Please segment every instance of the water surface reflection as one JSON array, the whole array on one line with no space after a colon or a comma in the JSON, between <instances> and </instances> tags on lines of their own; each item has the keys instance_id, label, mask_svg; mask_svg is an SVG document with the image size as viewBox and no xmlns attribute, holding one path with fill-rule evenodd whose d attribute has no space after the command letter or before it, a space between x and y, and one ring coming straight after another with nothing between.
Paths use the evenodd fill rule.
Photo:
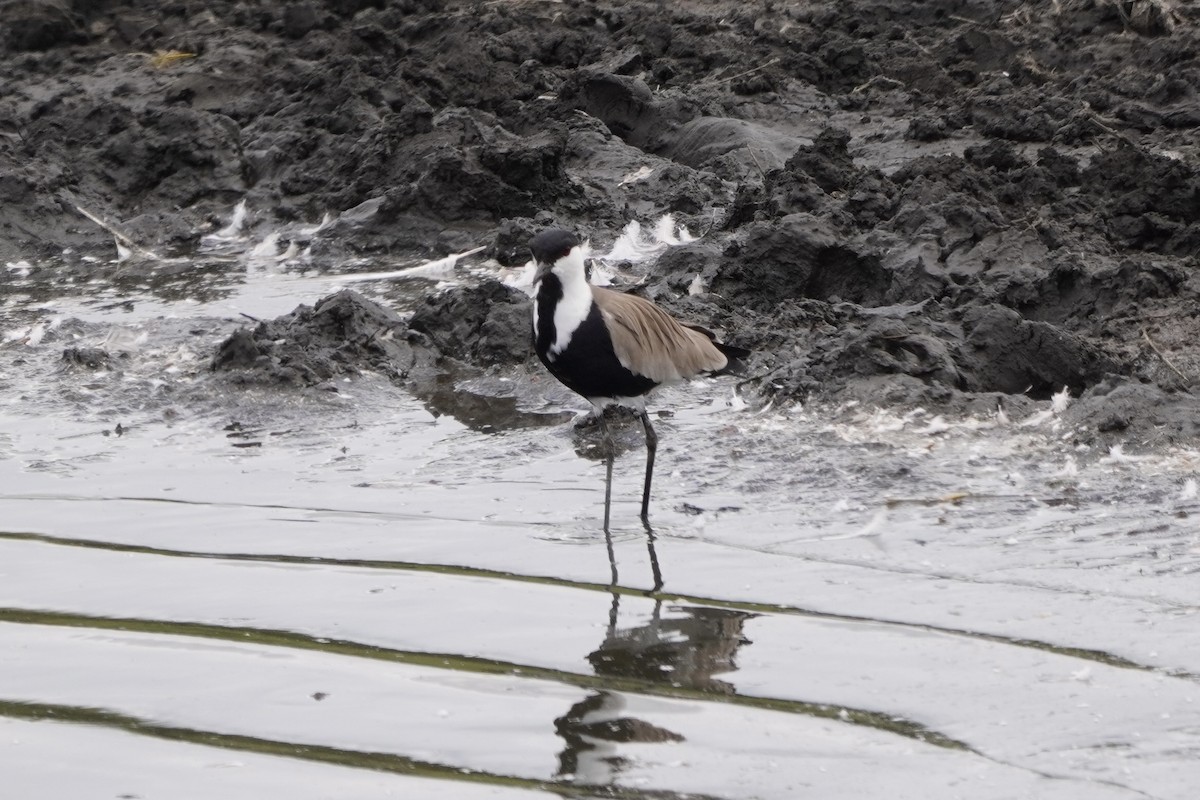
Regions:
<instances>
[{"instance_id":1,"label":"water surface reflection","mask_svg":"<svg viewBox=\"0 0 1200 800\"><path fill-rule=\"evenodd\" d=\"M736 656L740 648L751 643L744 635L744 624L757 614L727 609L689 606L669 606L664 617L662 599L656 599L651 614L624 628L620 623L621 594L613 590L609 621L603 642L587 656L595 676L644 680L724 695L735 694L735 686L716 677L737 670ZM559 755L556 777L590 785L612 785L631 762L619 753L620 744L684 742L682 734L632 716L624 693L607 690L591 692L555 721L556 732L566 743ZM655 552L650 538L651 556Z\"/></svg>"}]
</instances>

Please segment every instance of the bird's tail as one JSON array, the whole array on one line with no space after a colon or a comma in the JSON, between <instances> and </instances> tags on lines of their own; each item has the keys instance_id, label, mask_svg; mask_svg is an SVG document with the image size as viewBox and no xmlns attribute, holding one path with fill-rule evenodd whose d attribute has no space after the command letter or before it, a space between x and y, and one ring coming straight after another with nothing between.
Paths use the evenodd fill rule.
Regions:
<instances>
[{"instance_id":1,"label":"bird's tail","mask_svg":"<svg viewBox=\"0 0 1200 800\"><path fill-rule=\"evenodd\" d=\"M727 359L727 363L724 367L706 374L715 375L722 375L727 374L744 375L748 369L744 361L751 355L752 351L727 344L717 341L715 333L699 325L684 323L686 327L701 333L707 337L712 343Z\"/></svg>"},{"instance_id":2,"label":"bird's tail","mask_svg":"<svg viewBox=\"0 0 1200 800\"><path fill-rule=\"evenodd\" d=\"M743 375L748 371L745 361L751 355L753 351L720 342L714 341L713 343L719 351L726 356L727 360L726 366L712 374L717 375L730 374Z\"/></svg>"}]
</instances>

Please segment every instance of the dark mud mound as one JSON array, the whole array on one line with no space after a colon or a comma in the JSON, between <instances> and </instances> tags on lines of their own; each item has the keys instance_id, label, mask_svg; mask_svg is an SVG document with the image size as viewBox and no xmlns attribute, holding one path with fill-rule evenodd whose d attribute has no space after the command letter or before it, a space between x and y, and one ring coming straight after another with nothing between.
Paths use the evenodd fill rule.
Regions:
<instances>
[{"instance_id":1,"label":"dark mud mound","mask_svg":"<svg viewBox=\"0 0 1200 800\"><path fill-rule=\"evenodd\" d=\"M212 363L212 370L229 374L232 380L242 384L312 386L323 384L338 376L358 374L366 367L398 380L404 379L423 359L424 349L420 347L420 337L415 337L417 346L410 342L408 328L398 315L350 290L344 290L319 301L313 306L301 306L289 314L235 332L220 345Z\"/></svg>"},{"instance_id":2,"label":"dark mud mound","mask_svg":"<svg viewBox=\"0 0 1200 800\"><path fill-rule=\"evenodd\" d=\"M791 327L777 334L777 344L761 347L777 359L789 343L802 354L778 360L769 378L774 392L787 396L835 396L849 388L858 397L866 386L877 387L882 376L909 377L902 385L916 390L910 398L903 392L889 392L890 402L921 403L933 396L948 404L957 393L1016 394L1044 400L1065 388L1077 395L1122 367L1112 356L1090 341L1065 332L1048 323L1027 321L1010 309L997 306L970 309L965 315L928 303L862 308L850 303L808 302L784 305L774 316L787 318ZM802 337L809 345L795 348Z\"/></svg>"},{"instance_id":3,"label":"dark mud mound","mask_svg":"<svg viewBox=\"0 0 1200 800\"><path fill-rule=\"evenodd\" d=\"M214 371L229 374L235 382L300 386L322 385L337 376L358 374L368 368L400 383L452 371L460 366L510 366L528 361L532 352L530 326L531 304L526 296L492 279L474 285L455 287L429 298L406 320L387 308L348 289L323 298L312 307L304 305L278 318L236 331L219 346L211 364Z\"/></svg>"},{"instance_id":4,"label":"dark mud mound","mask_svg":"<svg viewBox=\"0 0 1200 800\"><path fill-rule=\"evenodd\" d=\"M311 307L304 305L273 320L236 331L219 345L210 366L219 378L238 386L308 388L337 391L339 377L360 375L367 371L379 374L417 395L435 416L448 415L477 430L488 432L515 427L531 427L560 424L572 414L545 408L544 384L511 381L512 368L531 359L531 303L526 296L492 279L474 285L453 287L428 299L406 320L391 310L348 289L323 298ZM63 359L86 366L87 354L71 354ZM566 392L554 385L551 392Z\"/></svg>"},{"instance_id":5,"label":"dark mud mound","mask_svg":"<svg viewBox=\"0 0 1200 800\"><path fill-rule=\"evenodd\" d=\"M966 344L973 367L965 388L971 390L996 391L1011 394L1025 394L1044 400L1063 387L1077 395L1109 374L1122 369L1115 360L1087 341L1044 322L1030 322L1011 309L994 306L969 309L963 320Z\"/></svg>"},{"instance_id":6,"label":"dark mud mound","mask_svg":"<svg viewBox=\"0 0 1200 800\"><path fill-rule=\"evenodd\" d=\"M746 227L743 238L729 247L712 287L714 291L736 302L758 309L769 309L784 298L822 300L832 302L847 301L866 306L881 305L904 292L892 290L892 278L884 269L876 255L849 247L832 226L812 214L793 214L773 224L754 224Z\"/></svg>"},{"instance_id":7,"label":"dark mud mound","mask_svg":"<svg viewBox=\"0 0 1200 800\"><path fill-rule=\"evenodd\" d=\"M528 362L532 357L532 304L527 296L494 280L486 280L478 284L458 288L430 297L409 319L409 329L424 334L440 354L468 363L485 366L497 365L508 366Z\"/></svg>"},{"instance_id":8,"label":"dark mud mound","mask_svg":"<svg viewBox=\"0 0 1200 800\"><path fill-rule=\"evenodd\" d=\"M1096 439L1113 436L1136 443L1157 443L1165 441L1192 443L1200 436L1200 399L1193 394L1166 391L1154 384L1115 377L1111 377L1096 384L1066 411L1065 418L1079 429L1096 433Z\"/></svg>"},{"instance_id":9,"label":"dark mud mound","mask_svg":"<svg viewBox=\"0 0 1200 800\"><path fill-rule=\"evenodd\" d=\"M124 357L128 354L114 353L95 347L68 347L63 350L62 357L63 365L69 368L76 368L91 371L109 370Z\"/></svg>"}]
</instances>

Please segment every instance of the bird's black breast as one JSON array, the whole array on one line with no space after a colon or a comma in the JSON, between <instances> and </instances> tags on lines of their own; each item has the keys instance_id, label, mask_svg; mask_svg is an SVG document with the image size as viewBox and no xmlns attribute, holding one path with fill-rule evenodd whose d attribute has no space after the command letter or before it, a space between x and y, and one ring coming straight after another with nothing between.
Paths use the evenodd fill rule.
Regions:
<instances>
[{"instance_id":1,"label":"bird's black breast","mask_svg":"<svg viewBox=\"0 0 1200 800\"><path fill-rule=\"evenodd\" d=\"M554 322L554 313L558 303L563 297L562 285L558 277L552 274L547 274L540 282L535 300L537 311L537 325L534 332L535 344L535 349L542 361L546 364L546 356L557 337L557 333Z\"/></svg>"},{"instance_id":2,"label":"bird's black breast","mask_svg":"<svg viewBox=\"0 0 1200 800\"><path fill-rule=\"evenodd\" d=\"M613 348L612 340L598 306L593 303L585 319L573 332L567 345L561 352L551 355L550 348L558 335L553 323L555 307L562 296L562 287L554 275L543 278L536 300L538 309L538 326L535 332L535 349L541 361L556 378L573 391L587 398L635 397L647 393L658 384L654 381L630 371L620 363Z\"/></svg>"}]
</instances>

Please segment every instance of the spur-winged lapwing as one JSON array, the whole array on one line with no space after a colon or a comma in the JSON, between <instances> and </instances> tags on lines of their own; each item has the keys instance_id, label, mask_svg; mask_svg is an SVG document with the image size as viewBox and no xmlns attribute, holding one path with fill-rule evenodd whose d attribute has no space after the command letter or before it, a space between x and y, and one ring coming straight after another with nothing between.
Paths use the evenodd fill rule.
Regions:
<instances>
[{"instance_id":1,"label":"spur-winged lapwing","mask_svg":"<svg viewBox=\"0 0 1200 800\"><path fill-rule=\"evenodd\" d=\"M717 342L712 332L679 322L649 300L591 285L587 279L583 242L570 231L551 228L536 235L529 244L536 264L533 321L535 348L540 360L557 379L593 404L597 411L605 445L606 475L604 530L608 532L614 447L602 410L613 403L639 411L645 434L647 459L640 519L648 525L648 512L657 436L645 408L646 395L656 387L696 377L739 371L750 351Z\"/></svg>"}]
</instances>

